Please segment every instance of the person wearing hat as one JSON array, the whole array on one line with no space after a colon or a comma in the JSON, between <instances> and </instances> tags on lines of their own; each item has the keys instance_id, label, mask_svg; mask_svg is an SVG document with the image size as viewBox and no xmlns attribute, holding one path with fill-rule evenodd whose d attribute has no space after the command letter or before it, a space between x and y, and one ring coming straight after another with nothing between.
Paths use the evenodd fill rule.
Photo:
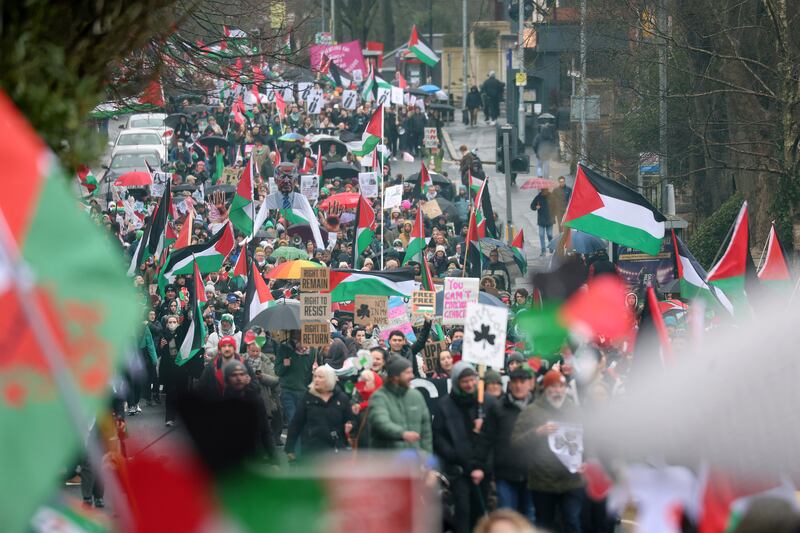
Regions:
<instances>
[{"instance_id":1,"label":"person wearing hat","mask_svg":"<svg viewBox=\"0 0 800 533\"><path fill-rule=\"evenodd\" d=\"M237 330L234 317L231 313L223 313L220 319L219 332L215 331L209 334L205 344L206 361L212 360L218 354L218 346L222 338L227 336L234 339L234 349L238 352L241 345L242 336L242 332ZM232 293L227 296L237 298Z\"/></svg>"},{"instance_id":2,"label":"person wearing hat","mask_svg":"<svg viewBox=\"0 0 800 533\"><path fill-rule=\"evenodd\" d=\"M504 392L501 375L496 371L492 369L487 369L483 378L486 394L494 398L500 398Z\"/></svg>"},{"instance_id":3,"label":"person wearing hat","mask_svg":"<svg viewBox=\"0 0 800 533\"><path fill-rule=\"evenodd\" d=\"M221 371L223 388L220 400L234 408L239 416L230 417L232 421L241 421L247 424L252 424L252 428L242 428L242 435L255 434L255 441L254 452L259 456L266 454L270 459L274 460L275 454L275 446L268 415L265 405L260 396L258 387L255 383L251 370L240 359L231 359L223 364Z\"/></svg>"},{"instance_id":4,"label":"person wearing hat","mask_svg":"<svg viewBox=\"0 0 800 533\"><path fill-rule=\"evenodd\" d=\"M475 467L471 473L472 482L481 482L489 473L493 474L497 490L498 508L511 508L532 520L533 511L530 493L527 486L527 477L525 457L525 450L512 446L511 437L517 419L522 410L533 402L535 383L534 373L528 365L519 363L509 374L508 391L499 398L487 412L475 452Z\"/></svg>"},{"instance_id":5,"label":"person wearing hat","mask_svg":"<svg viewBox=\"0 0 800 533\"><path fill-rule=\"evenodd\" d=\"M548 530L557 530L556 512L560 513L560 521L565 531L581 531L581 514L584 497L583 490L583 481L580 472L571 473L563 464L550 448L548 436L557 431L561 423L577 424L579 419L576 405L568 398L566 380L558 370L548 370L541 382L542 393L533 403L526 406L519 415L513 429L511 440L512 446L525 450L528 469L528 488L531 492L532 501L535 511L535 526Z\"/></svg>"},{"instance_id":6,"label":"person wearing hat","mask_svg":"<svg viewBox=\"0 0 800 533\"><path fill-rule=\"evenodd\" d=\"M474 468L475 449L483 421L479 416L478 389L478 374L468 362L460 361L455 364L451 373L451 393L439 400L435 409L432 423L434 452L443 464L443 472L449 480L455 508L451 529L456 533L471 532L484 510L483 504L486 500L488 482L473 486L470 474ZM485 397L486 407L491 407L492 401L491 397Z\"/></svg>"},{"instance_id":7,"label":"person wearing hat","mask_svg":"<svg viewBox=\"0 0 800 533\"><path fill-rule=\"evenodd\" d=\"M241 361L236 342L232 336L223 336L218 340L216 355L205 367L197 383L197 391L209 401L218 401L222 399L225 386L225 380L223 374L223 367L232 361Z\"/></svg>"},{"instance_id":8,"label":"person wearing hat","mask_svg":"<svg viewBox=\"0 0 800 533\"><path fill-rule=\"evenodd\" d=\"M391 331L388 338L389 350L389 356L396 355L404 358L411 363L415 377L424 377L417 363L417 356L424 348L429 337L432 324L432 316L427 313L423 315L424 321L423 325L418 334L416 340L413 344L409 344L405 334L400 330L395 330Z\"/></svg>"},{"instance_id":9,"label":"person wearing hat","mask_svg":"<svg viewBox=\"0 0 800 533\"><path fill-rule=\"evenodd\" d=\"M431 418L425 399L418 390L411 388L410 384L414 377L410 362L405 358L395 355L389 357L384 366L386 376L383 386L373 393L370 399L368 419L370 449L419 449L433 454Z\"/></svg>"},{"instance_id":10,"label":"person wearing hat","mask_svg":"<svg viewBox=\"0 0 800 533\"><path fill-rule=\"evenodd\" d=\"M274 365L267 354L263 353L259 342L259 338L253 330L248 330L244 336L243 342L246 346L244 361L247 366L255 376L255 381L266 410L273 438L279 438L282 430L282 416L280 410L280 382L274 370ZM266 341L265 337L261 337L261 341Z\"/></svg>"},{"instance_id":11,"label":"person wearing hat","mask_svg":"<svg viewBox=\"0 0 800 533\"><path fill-rule=\"evenodd\" d=\"M299 331L292 331L289 339L279 344L277 348L275 371L279 379L281 390L280 398L284 419L284 424L288 426L295 415L298 406L305 394L312 377L312 370L315 359L305 347L297 346L301 336Z\"/></svg>"},{"instance_id":12,"label":"person wearing hat","mask_svg":"<svg viewBox=\"0 0 800 533\"><path fill-rule=\"evenodd\" d=\"M510 375L513 371L522 366L525 361L524 355L519 352L515 351L509 354L507 360L506 364L507 368L507 374Z\"/></svg>"}]
</instances>

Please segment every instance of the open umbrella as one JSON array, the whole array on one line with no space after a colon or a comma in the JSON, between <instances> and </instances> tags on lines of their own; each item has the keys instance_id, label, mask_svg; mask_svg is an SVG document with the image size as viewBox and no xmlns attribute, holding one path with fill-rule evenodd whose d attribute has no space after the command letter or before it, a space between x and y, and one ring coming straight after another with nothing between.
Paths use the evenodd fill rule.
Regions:
<instances>
[{"instance_id":1,"label":"open umbrella","mask_svg":"<svg viewBox=\"0 0 800 533\"><path fill-rule=\"evenodd\" d=\"M350 179L357 177L360 170L348 163L338 162L333 162L325 164L323 171L323 178L330 180L335 178Z\"/></svg>"},{"instance_id":2,"label":"open umbrella","mask_svg":"<svg viewBox=\"0 0 800 533\"><path fill-rule=\"evenodd\" d=\"M433 172L428 171L433 183L439 185L452 185L452 182L446 177L440 174ZM405 178L405 181L412 182L417 182L419 179L419 172L415 172L417 173L412 174Z\"/></svg>"},{"instance_id":3,"label":"open umbrella","mask_svg":"<svg viewBox=\"0 0 800 533\"><path fill-rule=\"evenodd\" d=\"M484 304L497 307L509 307L496 297L481 290L478 294L478 302ZM444 291L440 291L436 293L436 308L435 315L441 316L443 312Z\"/></svg>"},{"instance_id":4,"label":"open umbrella","mask_svg":"<svg viewBox=\"0 0 800 533\"><path fill-rule=\"evenodd\" d=\"M572 230L571 239L571 246L574 251L580 254L589 254L607 249L607 245L605 241L595 236L576 230Z\"/></svg>"},{"instance_id":5,"label":"open umbrella","mask_svg":"<svg viewBox=\"0 0 800 533\"><path fill-rule=\"evenodd\" d=\"M498 260L504 264L512 277L516 272L520 276L524 274L522 270L517 262L516 257L511 247L504 242L491 238L483 238L479 240L479 247L482 254L488 258L491 252L496 251L498 254Z\"/></svg>"},{"instance_id":6,"label":"open umbrella","mask_svg":"<svg viewBox=\"0 0 800 533\"><path fill-rule=\"evenodd\" d=\"M267 331L290 330L297 330L301 329L301 324L299 316L300 304L299 300L281 298L275 304L253 317L245 329L251 328L253 326L259 326Z\"/></svg>"},{"instance_id":7,"label":"open umbrella","mask_svg":"<svg viewBox=\"0 0 800 533\"><path fill-rule=\"evenodd\" d=\"M276 266L267 273L264 277L268 279L301 279L301 269L306 267L311 268L322 268L322 265L318 263L300 259L298 260L287 261Z\"/></svg>"},{"instance_id":8,"label":"open umbrella","mask_svg":"<svg viewBox=\"0 0 800 533\"><path fill-rule=\"evenodd\" d=\"M121 175L112 183L116 186L127 187L134 187L152 185L152 177L149 172L143 171L132 171Z\"/></svg>"},{"instance_id":9,"label":"open umbrella","mask_svg":"<svg viewBox=\"0 0 800 533\"><path fill-rule=\"evenodd\" d=\"M431 84L425 84L427 85L420 86L419 89L420 90L428 94L432 94L437 92L441 90L438 86Z\"/></svg>"},{"instance_id":10,"label":"open umbrella","mask_svg":"<svg viewBox=\"0 0 800 533\"><path fill-rule=\"evenodd\" d=\"M166 117L164 121L165 126L175 129L179 123L181 118L184 117L188 120L189 117L183 113L175 113Z\"/></svg>"},{"instance_id":11,"label":"open umbrella","mask_svg":"<svg viewBox=\"0 0 800 533\"><path fill-rule=\"evenodd\" d=\"M283 135L278 138L279 141L288 142L295 142L303 140L305 138L299 134L294 132L290 132Z\"/></svg>"},{"instance_id":12,"label":"open umbrella","mask_svg":"<svg viewBox=\"0 0 800 533\"><path fill-rule=\"evenodd\" d=\"M319 203L319 208L324 211L328 209L330 205L335 203L347 209L355 208L358 206L360 194L358 193L339 193L331 196Z\"/></svg>"},{"instance_id":13,"label":"open umbrella","mask_svg":"<svg viewBox=\"0 0 800 533\"><path fill-rule=\"evenodd\" d=\"M341 132L339 136L339 140L346 143L362 139L361 137L355 133L346 130Z\"/></svg>"},{"instance_id":14,"label":"open umbrella","mask_svg":"<svg viewBox=\"0 0 800 533\"><path fill-rule=\"evenodd\" d=\"M456 208L452 202L444 198L438 196L429 202L437 204L442 212L447 215L448 219L452 221L458 217L458 213Z\"/></svg>"},{"instance_id":15,"label":"open umbrella","mask_svg":"<svg viewBox=\"0 0 800 533\"><path fill-rule=\"evenodd\" d=\"M547 189L551 189L555 188L557 184L554 181L542 178L532 178L526 181L520 188L522 190L538 189L540 190Z\"/></svg>"},{"instance_id":16,"label":"open umbrella","mask_svg":"<svg viewBox=\"0 0 800 533\"><path fill-rule=\"evenodd\" d=\"M230 143L224 138L220 136L209 136L207 137L200 138L198 142L202 144L206 147L213 150L214 148L219 147L227 149Z\"/></svg>"},{"instance_id":17,"label":"open umbrella","mask_svg":"<svg viewBox=\"0 0 800 533\"><path fill-rule=\"evenodd\" d=\"M291 246L281 246L272 252L271 256L277 258L284 258L288 260L304 259L304 260L308 258L308 253L304 250Z\"/></svg>"},{"instance_id":18,"label":"open umbrella","mask_svg":"<svg viewBox=\"0 0 800 533\"><path fill-rule=\"evenodd\" d=\"M419 96L426 96L431 93L429 93L425 91L420 88L408 88L404 90L409 94Z\"/></svg>"},{"instance_id":19,"label":"open umbrella","mask_svg":"<svg viewBox=\"0 0 800 533\"><path fill-rule=\"evenodd\" d=\"M328 154L331 145L336 146L336 153L343 157L348 153L347 145L338 138L328 135L315 135L310 138L310 146L313 153L317 153L318 146L323 154Z\"/></svg>"},{"instance_id":20,"label":"open umbrella","mask_svg":"<svg viewBox=\"0 0 800 533\"><path fill-rule=\"evenodd\" d=\"M449 111L455 111L455 107L447 104L432 104L428 106L428 109L436 110Z\"/></svg>"}]
</instances>

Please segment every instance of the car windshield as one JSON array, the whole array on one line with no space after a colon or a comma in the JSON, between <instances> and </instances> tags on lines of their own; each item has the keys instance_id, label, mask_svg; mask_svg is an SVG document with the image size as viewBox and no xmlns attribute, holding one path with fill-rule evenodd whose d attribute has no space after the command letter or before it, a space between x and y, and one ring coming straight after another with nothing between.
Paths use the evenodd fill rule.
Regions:
<instances>
[{"instance_id":1,"label":"car windshield","mask_svg":"<svg viewBox=\"0 0 800 533\"><path fill-rule=\"evenodd\" d=\"M159 164L159 158L157 154L154 153L150 154L118 154L112 159L110 167L112 169L127 168L145 168L145 160L151 165L149 166L156 168Z\"/></svg>"},{"instance_id":2,"label":"car windshield","mask_svg":"<svg viewBox=\"0 0 800 533\"><path fill-rule=\"evenodd\" d=\"M145 145L156 145L161 144L161 140L160 136L154 133L134 133L130 134L121 134L118 141L118 145L122 146Z\"/></svg>"},{"instance_id":3,"label":"car windshield","mask_svg":"<svg viewBox=\"0 0 800 533\"><path fill-rule=\"evenodd\" d=\"M164 120L159 118L152 118L144 118L132 119L129 124L129 127L134 128L162 127L164 126Z\"/></svg>"}]
</instances>

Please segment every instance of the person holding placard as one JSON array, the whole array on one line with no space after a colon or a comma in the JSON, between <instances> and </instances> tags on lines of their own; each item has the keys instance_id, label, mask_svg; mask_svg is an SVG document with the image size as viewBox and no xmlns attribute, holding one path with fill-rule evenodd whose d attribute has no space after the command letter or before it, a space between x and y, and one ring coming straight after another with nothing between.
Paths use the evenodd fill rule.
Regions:
<instances>
[{"instance_id":1,"label":"person holding placard","mask_svg":"<svg viewBox=\"0 0 800 533\"><path fill-rule=\"evenodd\" d=\"M424 314L424 323L418 335L416 340L413 344L409 344L404 333L399 330L392 331L389 335L388 341L389 345L389 356L396 356L401 357L407 360L411 363L415 378L424 375L418 367L416 363L416 357L424 348L429 336L432 324L432 316L429 314Z\"/></svg>"}]
</instances>

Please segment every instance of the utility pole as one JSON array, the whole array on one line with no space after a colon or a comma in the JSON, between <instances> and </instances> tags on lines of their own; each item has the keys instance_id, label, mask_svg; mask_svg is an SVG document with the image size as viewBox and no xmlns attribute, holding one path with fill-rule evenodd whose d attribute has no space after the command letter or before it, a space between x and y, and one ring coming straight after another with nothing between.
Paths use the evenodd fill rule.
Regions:
<instances>
[{"instance_id":1,"label":"utility pole","mask_svg":"<svg viewBox=\"0 0 800 533\"><path fill-rule=\"evenodd\" d=\"M587 7L586 0L581 0L580 11L580 67L581 71L580 80L580 97L581 101L580 106L581 111L580 124L580 150L579 161L585 163L587 158L587 124L586 109L587 87L587 47L586 24Z\"/></svg>"},{"instance_id":2,"label":"utility pole","mask_svg":"<svg viewBox=\"0 0 800 533\"><path fill-rule=\"evenodd\" d=\"M658 48L659 60L659 137L661 196L661 208L664 213L668 212L668 178L667 157L668 153L667 138L667 44L667 23L666 0L659 0L657 19L658 33L662 42Z\"/></svg>"},{"instance_id":3,"label":"utility pole","mask_svg":"<svg viewBox=\"0 0 800 533\"><path fill-rule=\"evenodd\" d=\"M462 0L462 70L463 82L462 87L463 93L462 108L466 110L466 100L468 92L468 83L467 79L468 75L468 67L467 56L468 52L467 47L468 38L467 29L467 0Z\"/></svg>"},{"instance_id":4,"label":"utility pole","mask_svg":"<svg viewBox=\"0 0 800 533\"><path fill-rule=\"evenodd\" d=\"M321 0L321 32L324 33L325 31L326 26L325 21L325 0Z\"/></svg>"},{"instance_id":5,"label":"utility pole","mask_svg":"<svg viewBox=\"0 0 800 533\"><path fill-rule=\"evenodd\" d=\"M524 29L525 25L524 12L524 0L519 0L518 5L518 73L526 74L524 58ZM523 100L525 85L518 85L518 135L523 144L525 143L525 105Z\"/></svg>"},{"instance_id":6,"label":"utility pole","mask_svg":"<svg viewBox=\"0 0 800 533\"><path fill-rule=\"evenodd\" d=\"M431 50L435 50L433 42L433 0L428 0L429 13L429 17L428 40L428 44ZM428 76L430 79L430 83L433 83L433 67L427 67Z\"/></svg>"},{"instance_id":7,"label":"utility pole","mask_svg":"<svg viewBox=\"0 0 800 533\"><path fill-rule=\"evenodd\" d=\"M331 40L335 43L335 0L330 0L330 28Z\"/></svg>"},{"instance_id":8,"label":"utility pole","mask_svg":"<svg viewBox=\"0 0 800 533\"><path fill-rule=\"evenodd\" d=\"M506 124L501 127L502 131L503 149L503 156L505 180L506 204L506 217L507 221L506 228L506 239L510 240L512 233L512 204L511 200L512 196L511 185L512 178L511 167L511 142L516 142L516 138L512 140L512 134L513 128L511 124Z\"/></svg>"}]
</instances>

